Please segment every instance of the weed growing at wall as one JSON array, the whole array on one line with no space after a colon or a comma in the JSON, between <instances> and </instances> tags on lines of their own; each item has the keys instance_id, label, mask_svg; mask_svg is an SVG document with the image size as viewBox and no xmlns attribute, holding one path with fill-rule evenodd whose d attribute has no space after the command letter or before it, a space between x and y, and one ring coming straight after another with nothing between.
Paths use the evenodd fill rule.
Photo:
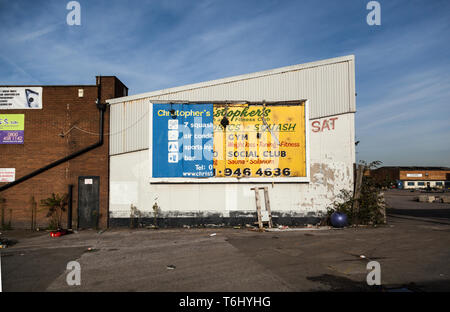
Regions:
<instances>
[{"instance_id":1,"label":"weed growing at wall","mask_svg":"<svg viewBox=\"0 0 450 312\"><path fill-rule=\"evenodd\" d=\"M58 194L52 193L52 195L45 199L41 200L41 206L48 208L47 218L51 218L48 227L50 230L57 230L61 228L62 214L66 211L66 207L68 203L68 196L69 195L65 194L61 196Z\"/></svg>"},{"instance_id":2,"label":"weed growing at wall","mask_svg":"<svg viewBox=\"0 0 450 312\"><path fill-rule=\"evenodd\" d=\"M355 198L353 191L346 190L342 190L330 207L327 207L327 212L328 220L331 215L335 211L347 214L348 219L350 224L365 224L372 225L385 223L385 203L383 193L381 192L384 185L375 182L373 178L369 176L363 176L361 185L359 198ZM362 161L360 162L364 167L364 171L368 169L373 169L380 165L381 161L376 161L369 163ZM359 202L359 208L357 209L355 203Z\"/></svg>"}]
</instances>

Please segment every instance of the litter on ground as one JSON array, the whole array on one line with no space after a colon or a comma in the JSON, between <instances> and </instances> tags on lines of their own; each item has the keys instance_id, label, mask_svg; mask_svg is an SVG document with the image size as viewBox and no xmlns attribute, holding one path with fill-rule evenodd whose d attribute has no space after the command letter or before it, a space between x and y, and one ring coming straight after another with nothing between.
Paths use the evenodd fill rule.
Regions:
<instances>
[{"instance_id":1,"label":"litter on ground","mask_svg":"<svg viewBox=\"0 0 450 312\"><path fill-rule=\"evenodd\" d=\"M265 229L266 231L271 232L290 231L307 231L324 230L328 230L332 228L329 226L319 226L321 227L316 227L298 228L293 228L285 227L279 228Z\"/></svg>"}]
</instances>

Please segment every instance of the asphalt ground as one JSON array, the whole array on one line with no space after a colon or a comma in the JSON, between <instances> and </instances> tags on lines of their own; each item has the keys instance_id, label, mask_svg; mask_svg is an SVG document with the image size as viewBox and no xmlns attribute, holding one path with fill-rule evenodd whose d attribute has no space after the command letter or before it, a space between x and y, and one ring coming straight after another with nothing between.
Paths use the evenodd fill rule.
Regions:
<instances>
[{"instance_id":1,"label":"asphalt ground","mask_svg":"<svg viewBox=\"0 0 450 312\"><path fill-rule=\"evenodd\" d=\"M256 232L246 229L218 228L194 229L111 229L101 233L93 230L87 230L52 239L48 232L12 231L3 231L2 236L18 241L14 246L0 250L2 268L3 292L22 291L199 291L272 291L276 292L305 291L411 291L415 292L450 291L450 204L413 202L413 198L419 194L395 190L386 192L386 200L388 204L388 224L384 226L321 230L265 232ZM368 261L379 261L381 268L381 288L368 287L366 280ZM69 286L65 279L69 272L66 267L69 261L79 261L81 268L81 286Z\"/></svg>"}]
</instances>

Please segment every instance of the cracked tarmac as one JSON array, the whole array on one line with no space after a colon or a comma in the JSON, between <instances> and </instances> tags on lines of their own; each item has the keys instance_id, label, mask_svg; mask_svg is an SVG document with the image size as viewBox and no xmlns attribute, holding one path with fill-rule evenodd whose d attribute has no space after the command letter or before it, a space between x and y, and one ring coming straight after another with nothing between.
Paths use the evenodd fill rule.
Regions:
<instances>
[{"instance_id":1,"label":"cracked tarmac","mask_svg":"<svg viewBox=\"0 0 450 312\"><path fill-rule=\"evenodd\" d=\"M230 291L380 291L366 285L367 261L376 260L381 264L381 279L383 290L396 289L406 289L412 291L450 291L450 205L444 204L412 202L414 193L388 191L385 198L392 208L388 210L388 222L387 226L322 230L318 231L255 232L244 229L219 228L209 229L164 229L156 230L140 229L132 230L123 228L111 229L100 234L96 231L87 230L57 238L51 238L47 232L3 231L3 235L19 242L14 246L1 250L3 291ZM66 264L74 260L81 264L81 286L68 286L66 282Z\"/></svg>"}]
</instances>

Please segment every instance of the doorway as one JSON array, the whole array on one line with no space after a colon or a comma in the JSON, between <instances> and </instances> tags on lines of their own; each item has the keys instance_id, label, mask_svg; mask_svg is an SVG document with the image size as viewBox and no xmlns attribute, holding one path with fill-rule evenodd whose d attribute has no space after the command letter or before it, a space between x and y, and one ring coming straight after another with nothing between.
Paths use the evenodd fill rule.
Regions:
<instances>
[{"instance_id":1,"label":"doorway","mask_svg":"<svg viewBox=\"0 0 450 312\"><path fill-rule=\"evenodd\" d=\"M78 228L94 228L98 227L99 215L99 184L100 176L79 176L78 179Z\"/></svg>"}]
</instances>

